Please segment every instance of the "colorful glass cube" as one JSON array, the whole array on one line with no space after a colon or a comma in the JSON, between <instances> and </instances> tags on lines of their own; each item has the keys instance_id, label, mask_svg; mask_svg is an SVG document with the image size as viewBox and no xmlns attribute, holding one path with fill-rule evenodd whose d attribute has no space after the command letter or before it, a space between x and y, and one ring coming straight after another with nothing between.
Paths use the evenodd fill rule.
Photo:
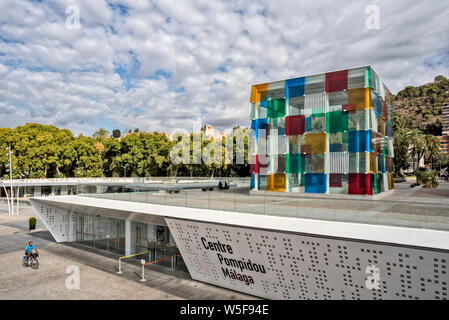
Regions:
<instances>
[{"instance_id":1,"label":"colorful glass cube","mask_svg":"<svg viewBox=\"0 0 449 320\"><path fill-rule=\"evenodd\" d=\"M250 145L251 173L251 189L272 191L318 193L333 193L363 195L372 195L394 189L393 170L393 100L392 96L372 67L368 66L256 85L252 86L250 99L251 105L251 134Z\"/></svg>"}]
</instances>

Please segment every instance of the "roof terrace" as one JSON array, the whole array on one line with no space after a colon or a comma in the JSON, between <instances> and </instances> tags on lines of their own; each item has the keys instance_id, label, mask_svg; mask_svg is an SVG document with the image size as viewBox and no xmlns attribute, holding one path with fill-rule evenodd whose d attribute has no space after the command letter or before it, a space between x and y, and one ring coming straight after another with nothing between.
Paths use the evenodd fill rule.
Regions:
<instances>
[{"instance_id":1,"label":"roof terrace","mask_svg":"<svg viewBox=\"0 0 449 320\"><path fill-rule=\"evenodd\" d=\"M449 183L442 182L438 189L428 189L419 187L411 188L409 183L397 183L395 192L386 196L380 200L354 199L330 199L317 196L313 197L268 195L250 195L248 188L237 188L225 191L208 191L180 189L178 193L170 193L163 190L158 191L136 190L132 192L92 194L81 194L77 196L96 198L183 207L196 208L271 216L295 217L305 219L358 223L449 231Z\"/></svg>"}]
</instances>

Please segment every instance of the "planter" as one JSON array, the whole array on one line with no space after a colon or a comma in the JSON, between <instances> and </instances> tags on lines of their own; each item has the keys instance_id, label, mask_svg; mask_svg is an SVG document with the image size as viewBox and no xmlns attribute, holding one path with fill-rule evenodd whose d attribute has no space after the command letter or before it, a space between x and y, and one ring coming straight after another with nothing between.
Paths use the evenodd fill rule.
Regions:
<instances>
[{"instance_id":1,"label":"planter","mask_svg":"<svg viewBox=\"0 0 449 320\"><path fill-rule=\"evenodd\" d=\"M422 183L422 181L421 180L417 180L417 184L421 185Z\"/></svg>"},{"instance_id":2,"label":"planter","mask_svg":"<svg viewBox=\"0 0 449 320\"><path fill-rule=\"evenodd\" d=\"M432 182L431 181L427 181L425 185L426 188L432 188Z\"/></svg>"},{"instance_id":3,"label":"planter","mask_svg":"<svg viewBox=\"0 0 449 320\"><path fill-rule=\"evenodd\" d=\"M32 217L29 220L29 230L34 230L36 227L36 218Z\"/></svg>"}]
</instances>

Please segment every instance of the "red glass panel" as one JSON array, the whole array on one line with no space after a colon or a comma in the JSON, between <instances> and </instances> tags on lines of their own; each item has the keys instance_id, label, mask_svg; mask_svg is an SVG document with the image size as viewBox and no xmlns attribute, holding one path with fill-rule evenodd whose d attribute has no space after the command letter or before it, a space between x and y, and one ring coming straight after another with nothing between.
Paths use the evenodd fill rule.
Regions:
<instances>
[{"instance_id":1,"label":"red glass panel","mask_svg":"<svg viewBox=\"0 0 449 320\"><path fill-rule=\"evenodd\" d=\"M329 183L330 187L342 187L342 174L330 174L330 179Z\"/></svg>"},{"instance_id":2,"label":"red glass panel","mask_svg":"<svg viewBox=\"0 0 449 320\"><path fill-rule=\"evenodd\" d=\"M286 119L286 135L295 135L304 134L305 130L305 116L303 115L298 115L296 116L287 116Z\"/></svg>"},{"instance_id":3,"label":"red glass panel","mask_svg":"<svg viewBox=\"0 0 449 320\"><path fill-rule=\"evenodd\" d=\"M349 173L349 179L348 194L368 195L372 195L371 176L370 174Z\"/></svg>"},{"instance_id":4,"label":"red glass panel","mask_svg":"<svg viewBox=\"0 0 449 320\"><path fill-rule=\"evenodd\" d=\"M332 72L326 74L326 92L334 92L346 90L348 89L348 70L344 70L342 71Z\"/></svg>"},{"instance_id":5,"label":"red glass panel","mask_svg":"<svg viewBox=\"0 0 449 320\"><path fill-rule=\"evenodd\" d=\"M377 133L376 132L375 144L376 148L376 152L380 154L381 152L382 154L381 143L381 134Z\"/></svg>"},{"instance_id":6,"label":"red glass panel","mask_svg":"<svg viewBox=\"0 0 449 320\"><path fill-rule=\"evenodd\" d=\"M258 155L253 155L251 159L250 169L250 173L259 173L259 164Z\"/></svg>"},{"instance_id":7,"label":"red glass panel","mask_svg":"<svg viewBox=\"0 0 449 320\"><path fill-rule=\"evenodd\" d=\"M386 102L383 102L382 109L383 107L382 113L382 117L384 121L388 121L389 120L388 117L388 110Z\"/></svg>"}]
</instances>

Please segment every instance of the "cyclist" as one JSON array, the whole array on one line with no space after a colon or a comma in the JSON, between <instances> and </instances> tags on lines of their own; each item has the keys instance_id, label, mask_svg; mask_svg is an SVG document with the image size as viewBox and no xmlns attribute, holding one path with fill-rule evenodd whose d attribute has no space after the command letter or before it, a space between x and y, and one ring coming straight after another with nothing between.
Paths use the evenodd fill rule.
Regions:
<instances>
[{"instance_id":1,"label":"cyclist","mask_svg":"<svg viewBox=\"0 0 449 320\"><path fill-rule=\"evenodd\" d=\"M30 240L29 242L25 249L25 255L27 256L27 260L29 264L33 258L33 251L34 249L37 253L38 251L33 244L32 240L31 242Z\"/></svg>"}]
</instances>

